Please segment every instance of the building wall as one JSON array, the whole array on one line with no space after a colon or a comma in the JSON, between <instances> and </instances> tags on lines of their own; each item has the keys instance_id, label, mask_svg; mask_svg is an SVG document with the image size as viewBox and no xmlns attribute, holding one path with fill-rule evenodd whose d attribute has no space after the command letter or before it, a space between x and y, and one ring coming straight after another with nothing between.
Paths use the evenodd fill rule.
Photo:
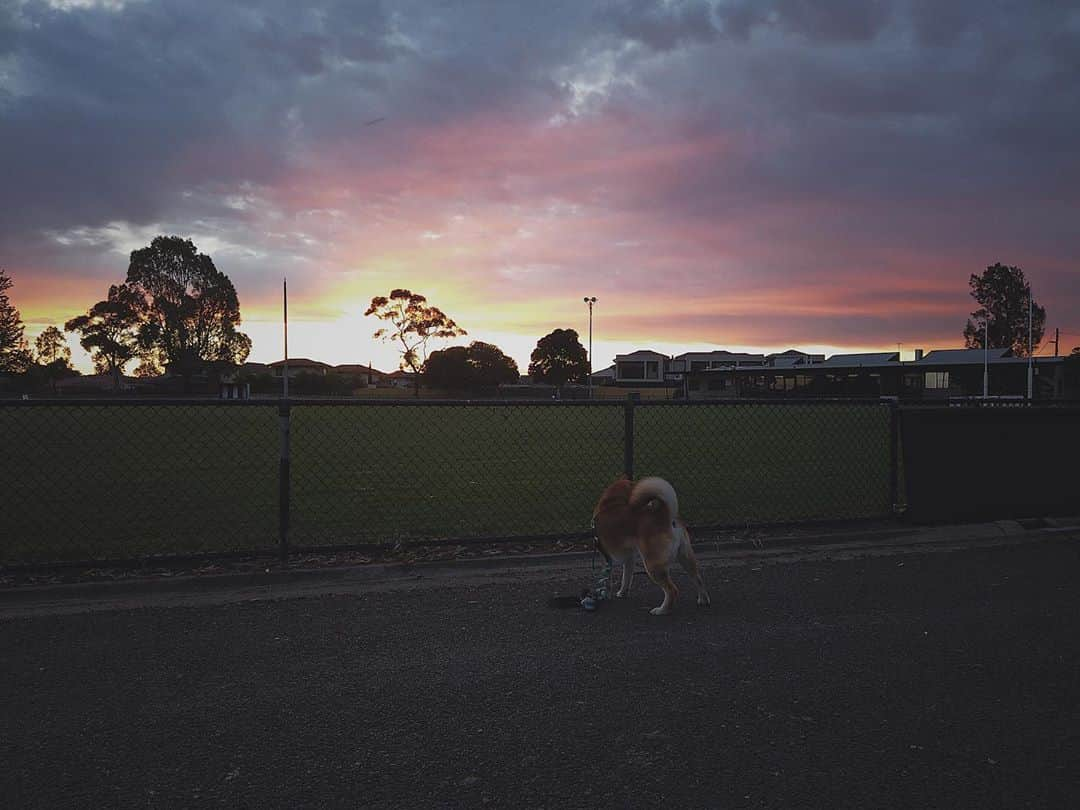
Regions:
<instances>
[{"instance_id":1,"label":"building wall","mask_svg":"<svg viewBox=\"0 0 1080 810\"><path fill-rule=\"evenodd\" d=\"M689 398L700 399L740 397L745 398L790 397L897 397L908 400L945 400L951 398L983 396L983 367L979 365L906 365L902 366L857 368L807 366L790 369L733 369L728 371L691 373L686 383ZM1027 396L1027 366L1023 363L990 364L988 393L992 396ZM1033 392L1036 399L1062 398L1065 392L1063 363L1035 365Z\"/></svg>"},{"instance_id":2,"label":"building wall","mask_svg":"<svg viewBox=\"0 0 1080 810\"><path fill-rule=\"evenodd\" d=\"M616 360L616 382L626 381L641 382L662 382L667 370L664 357L645 357L640 359L632 359Z\"/></svg>"}]
</instances>

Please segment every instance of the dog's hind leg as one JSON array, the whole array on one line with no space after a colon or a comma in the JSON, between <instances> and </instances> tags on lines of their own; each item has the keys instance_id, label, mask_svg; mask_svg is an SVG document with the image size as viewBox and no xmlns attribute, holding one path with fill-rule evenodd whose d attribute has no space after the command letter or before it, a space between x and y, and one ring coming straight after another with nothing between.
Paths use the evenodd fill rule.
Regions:
<instances>
[{"instance_id":1,"label":"dog's hind leg","mask_svg":"<svg viewBox=\"0 0 1080 810\"><path fill-rule=\"evenodd\" d=\"M711 605L711 599L703 579L700 568L689 541L689 534L687 533L678 550L678 559L681 565L694 581L698 590L697 604L701 606Z\"/></svg>"},{"instance_id":2,"label":"dog's hind leg","mask_svg":"<svg viewBox=\"0 0 1080 810\"><path fill-rule=\"evenodd\" d=\"M625 597L629 592L633 580L635 559L632 551L622 559L622 580L620 590L616 593L616 597Z\"/></svg>"},{"instance_id":3,"label":"dog's hind leg","mask_svg":"<svg viewBox=\"0 0 1080 810\"><path fill-rule=\"evenodd\" d=\"M646 562L646 570L651 580L662 588L664 592L664 598L662 604L649 612L653 615L664 615L670 612L673 604L678 596L678 590L666 566L656 566L650 567Z\"/></svg>"}]
</instances>

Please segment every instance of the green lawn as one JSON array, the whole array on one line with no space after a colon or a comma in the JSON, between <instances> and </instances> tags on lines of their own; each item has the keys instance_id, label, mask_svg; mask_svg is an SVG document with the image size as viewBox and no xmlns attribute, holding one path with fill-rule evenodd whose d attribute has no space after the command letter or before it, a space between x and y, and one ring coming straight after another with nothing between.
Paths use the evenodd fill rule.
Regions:
<instances>
[{"instance_id":1,"label":"green lawn","mask_svg":"<svg viewBox=\"0 0 1080 810\"><path fill-rule=\"evenodd\" d=\"M448 405L293 406L292 413L291 539L299 545L578 532L589 528L592 507L601 488L622 471L624 415L622 406ZM276 406L0 406L0 435L5 443L0 465L0 559L16 561L125 557L154 553L271 548L277 544L279 422ZM889 514L888 413L883 405L646 405L635 408L635 475L662 474L677 487L684 517L692 523L755 523L867 517Z\"/></svg>"}]
</instances>

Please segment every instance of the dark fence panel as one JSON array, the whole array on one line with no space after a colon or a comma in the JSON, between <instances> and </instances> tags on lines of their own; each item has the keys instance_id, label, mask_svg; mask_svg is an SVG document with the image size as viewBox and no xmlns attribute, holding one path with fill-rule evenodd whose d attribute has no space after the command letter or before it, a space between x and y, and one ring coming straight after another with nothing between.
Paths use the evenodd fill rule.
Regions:
<instances>
[{"instance_id":1,"label":"dark fence panel","mask_svg":"<svg viewBox=\"0 0 1080 810\"><path fill-rule=\"evenodd\" d=\"M1080 514L1080 494L1076 472L1080 465L1080 406L1035 408L1009 407L945 408L901 408L901 429L907 497L907 517L917 522L969 521Z\"/></svg>"}]
</instances>

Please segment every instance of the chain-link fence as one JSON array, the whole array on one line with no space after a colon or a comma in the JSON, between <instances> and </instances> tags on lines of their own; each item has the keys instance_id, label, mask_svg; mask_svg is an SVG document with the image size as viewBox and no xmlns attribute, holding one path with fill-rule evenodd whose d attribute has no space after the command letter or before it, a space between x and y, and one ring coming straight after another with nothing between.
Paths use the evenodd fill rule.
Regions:
<instances>
[{"instance_id":1,"label":"chain-link fence","mask_svg":"<svg viewBox=\"0 0 1080 810\"><path fill-rule=\"evenodd\" d=\"M155 555L256 551L471 538L503 539L588 533L593 505L602 488L620 474L664 476L677 487L683 517L692 525L740 525L890 516L897 499L896 405L879 401L747 402L526 402L336 401L125 401L39 401L0 403L0 433L4 444L0 468L0 560L7 562L126 559Z\"/></svg>"},{"instance_id":2,"label":"chain-link fence","mask_svg":"<svg viewBox=\"0 0 1080 810\"><path fill-rule=\"evenodd\" d=\"M0 559L7 561L130 558L153 554L275 548L278 531L278 424L276 407L236 407L223 404L161 404L150 401L121 404L105 401L90 403L0 403L0 496L3 504L0 514Z\"/></svg>"},{"instance_id":3,"label":"chain-link fence","mask_svg":"<svg viewBox=\"0 0 1080 810\"><path fill-rule=\"evenodd\" d=\"M736 525L864 518L889 515L895 502L894 461L891 427L894 413L888 404L812 403L745 403L736 401L721 403L651 405L635 408L634 470L640 475L657 474L667 478L676 489L685 520L696 525Z\"/></svg>"}]
</instances>

